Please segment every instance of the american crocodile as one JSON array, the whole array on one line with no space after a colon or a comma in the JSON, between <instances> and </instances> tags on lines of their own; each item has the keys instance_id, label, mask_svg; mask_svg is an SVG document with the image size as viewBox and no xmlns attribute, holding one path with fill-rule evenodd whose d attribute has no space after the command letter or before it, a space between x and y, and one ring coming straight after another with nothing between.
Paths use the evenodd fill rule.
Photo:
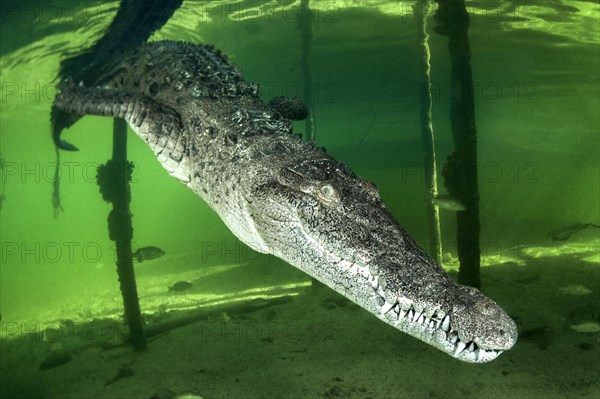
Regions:
<instances>
[{"instance_id":1,"label":"american crocodile","mask_svg":"<svg viewBox=\"0 0 600 399\"><path fill-rule=\"evenodd\" d=\"M54 141L60 149L75 150L74 146L61 139L61 131L86 114L124 118L153 151L164 168L209 204L238 238L256 251L280 257L356 303L385 322L463 361L484 362L492 360L516 343L517 331L515 323L496 303L474 288L455 284L440 266L424 253L409 234L401 228L381 199L377 188L371 183L356 176L348 167L328 156L323 150L293 134L291 118L304 114L292 101L276 101L266 104L258 98L258 85L244 81L240 71L212 46L164 41L146 44L122 56L91 84L63 81L53 106Z\"/></svg>"}]
</instances>

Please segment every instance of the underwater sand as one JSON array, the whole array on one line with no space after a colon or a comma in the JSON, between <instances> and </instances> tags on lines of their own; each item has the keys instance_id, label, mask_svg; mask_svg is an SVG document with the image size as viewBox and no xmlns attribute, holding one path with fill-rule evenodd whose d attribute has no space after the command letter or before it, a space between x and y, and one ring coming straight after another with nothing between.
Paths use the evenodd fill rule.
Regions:
<instances>
[{"instance_id":1,"label":"underwater sand","mask_svg":"<svg viewBox=\"0 0 600 399\"><path fill-rule=\"evenodd\" d=\"M94 178L95 167L111 156L111 119L86 116L64 135L82 150L61 156L61 163L73 166L74 174L61 182L64 213L54 220L50 200L55 149L50 139L49 115L58 66L67 53L81 50L97 39L114 16L116 2L77 2L71 15L70 2L25 1L24 15L12 11L22 3L2 2L0 32L1 106L0 111L1 155L13 169L2 192L6 196L0 216L1 242L64 249L59 261L17 253L1 260L0 397L5 398L58 399L151 399L158 391L194 392L208 399L283 398L499 398L600 398L600 333L576 331L573 327L600 323L600 239L596 231L587 231L566 242L547 242L546 233L562 226L600 221L599 29L597 1L469 2L474 21L469 32L472 46L479 149L484 291L516 319L521 335L515 347L487 365L464 364L383 323L327 289L309 291L310 278L282 262L248 253L239 260L202 259L198 247L235 241L212 210L181 184L168 176L142 141L130 134L128 154L139 168L131 189L136 244L159 246L167 251L166 257L136 266L141 305L149 328L203 308L208 312L201 320L149 339L147 352L134 354L128 346L118 346L122 338L121 301L106 225L107 205L101 200ZM376 183L386 203L402 225L424 246L427 241L417 96L409 94L418 78L417 37L410 9L413 2L372 1L321 2L312 58L319 144L362 176ZM257 10L255 1L240 1L231 10L218 2L188 0L153 40L171 39L214 44L242 69L247 80L260 82L262 99L295 94L302 82L298 62L301 49L297 25L279 10L290 2L277 2L275 14L242 21L243 9ZM452 148L447 96L449 70L446 38L431 34L435 140L440 170ZM455 248L455 215L442 212L442 237L445 250ZM168 296L167 287L180 280L194 283L192 290ZM102 249L102 256L92 261L79 250L87 244ZM73 260L67 256L65 242L80 244ZM266 308L262 298L293 298ZM447 257L448 270L455 276L455 258ZM115 380L119 371L130 376ZM303 132L302 121L294 129Z\"/></svg>"},{"instance_id":2,"label":"underwater sand","mask_svg":"<svg viewBox=\"0 0 600 399\"><path fill-rule=\"evenodd\" d=\"M206 298L212 295L212 305L229 294L253 297L252 287L272 287L262 295L290 295L284 303L252 310L252 305L238 313L213 312L203 320L172 330L149 340L147 352L135 353L127 346L102 347L105 338L81 339L79 333L90 330L90 320L82 320L57 335L47 337L46 343L32 334L27 340L2 341L2 397L75 399L86 398L132 398L149 399L162 389L177 393L192 392L207 398L585 398L600 397L600 333L578 333L569 326L588 320L598 321L598 306L600 294L600 272L598 265L584 260L595 248L581 246L581 251L567 255L531 258L526 261L487 266L482 269L483 291L492 298L502 298L501 304L516 321L523 336L514 348L490 363L477 365L462 363L386 325L326 287L312 289L302 273L296 274L279 261L240 265L216 266L194 271L186 270L175 276L193 281L193 276L218 282L219 292L210 292L210 285L196 286L187 292L167 295L165 283L175 277L153 273L140 273L142 304L146 304L147 320L157 321L161 302L172 308L185 309L191 303L210 302ZM95 325L108 330L109 344L118 344L120 336L109 331L120 326L117 315L97 315ZM71 360L62 365L39 371L39 366L50 354L66 350L71 353ZM578 284L587 287L593 293L585 295L556 295L560 286ZM231 272L244 273L244 283L226 284ZM126 368L132 375L110 383L120 368ZM162 321L186 313L180 310L161 315Z\"/></svg>"}]
</instances>

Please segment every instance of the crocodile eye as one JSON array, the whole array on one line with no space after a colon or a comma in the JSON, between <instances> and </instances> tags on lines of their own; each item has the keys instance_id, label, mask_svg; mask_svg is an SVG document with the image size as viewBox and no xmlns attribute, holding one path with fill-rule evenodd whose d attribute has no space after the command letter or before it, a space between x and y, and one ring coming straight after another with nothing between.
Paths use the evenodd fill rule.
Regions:
<instances>
[{"instance_id":1,"label":"crocodile eye","mask_svg":"<svg viewBox=\"0 0 600 399\"><path fill-rule=\"evenodd\" d=\"M339 198L338 194L334 187L330 184L325 184L321 185L318 190L318 194L319 198L327 202L333 202L338 200Z\"/></svg>"}]
</instances>

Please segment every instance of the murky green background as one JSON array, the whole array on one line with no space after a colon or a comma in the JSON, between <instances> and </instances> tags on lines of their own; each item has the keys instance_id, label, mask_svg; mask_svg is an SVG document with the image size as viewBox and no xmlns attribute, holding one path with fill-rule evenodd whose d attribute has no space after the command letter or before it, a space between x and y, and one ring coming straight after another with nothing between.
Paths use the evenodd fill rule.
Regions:
<instances>
[{"instance_id":1,"label":"murky green background","mask_svg":"<svg viewBox=\"0 0 600 399\"><path fill-rule=\"evenodd\" d=\"M597 1L548 1L521 2L504 0L492 2L469 2L479 153L483 265L524 265L525 260L578 253L583 263L597 271L600 262L598 229L585 229L563 243L550 241L548 232L572 223L600 223L599 5ZM5 200L1 212L1 322L41 322L63 318L80 319L118 313L120 298L106 219L110 206L103 202L95 182L95 168L111 156L111 119L87 116L64 134L66 139L81 148L79 152L61 154L63 212L55 220L51 203L55 155L50 136L49 115L60 59L91 44L114 17L117 2L31 2L2 4L0 35L1 100L0 131ZM426 248L425 197L418 113L418 61L416 28L409 1L311 1L316 14L312 60L318 143L360 175L376 183L384 200L403 226ZM135 244L160 246L168 255L138 268L142 306L153 307L162 301L159 294L184 274L208 266L233 268L221 287L202 297L203 301L227 296L229 283L241 287L250 277L236 265L250 264L251 279L265 278L264 290L279 286L291 291L308 283L308 278L291 267L268 257L257 255L239 243L207 205L164 171L146 145L132 133L129 142L129 157L137 166L131 188ZM296 2L209 2L187 1L151 40L167 39L214 44L242 69L247 80L259 82L262 98L301 94L300 43ZM431 33L434 120L439 168L452 149L449 121L449 64L445 37ZM442 211L443 246L449 269L455 268L454 213ZM598 307L588 319L599 321ZM295 129L303 132L304 122L296 122ZM264 262L272 266L261 271Z\"/></svg>"}]
</instances>

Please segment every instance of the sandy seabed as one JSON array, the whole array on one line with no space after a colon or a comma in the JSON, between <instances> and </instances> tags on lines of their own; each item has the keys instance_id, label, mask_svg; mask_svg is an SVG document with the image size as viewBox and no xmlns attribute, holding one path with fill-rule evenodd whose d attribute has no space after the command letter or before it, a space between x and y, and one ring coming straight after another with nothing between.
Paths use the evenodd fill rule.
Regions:
<instances>
[{"instance_id":1,"label":"sandy seabed","mask_svg":"<svg viewBox=\"0 0 600 399\"><path fill-rule=\"evenodd\" d=\"M522 265L506 264L485 267L482 271L483 292L499 302L516 321L522 335L514 348L489 364L465 364L385 324L326 287L310 289L309 281L299 273L297 288L288 299L271 304L253 298L250 305L230 309L224 305L193 322L150 338L146 352L134 353L128 345L114 345L120 338L121 322L105 319L92 331L77 321L62 327L76 332L61 334L60 339L30 339L3 336L1 389L3 398L46 398L50 399L115 398L163 399L187 392L206 398L557 398L600 398L600 334L596 332L577 332L571 326L589 321L599 322L600 269L597 263L584 262L577 253L531 260ZM245 285L258 286L264 281L265 269L256 265L245 268L245 279L231 288L231 293ZM197 283L190 292L156 295L169 299L167 305L185 304L203 284ZM160 311L146 317L151 322L173 319L189 310ZM591 293L560 290L565 286L585 286ZM104 330L104 338L98 339L96 330ZM266 269L283 267L277 263ZM66 351L69 358L60 359ZM82 339L86 334L94 339Z\"/></svg>"}]
</instances>

